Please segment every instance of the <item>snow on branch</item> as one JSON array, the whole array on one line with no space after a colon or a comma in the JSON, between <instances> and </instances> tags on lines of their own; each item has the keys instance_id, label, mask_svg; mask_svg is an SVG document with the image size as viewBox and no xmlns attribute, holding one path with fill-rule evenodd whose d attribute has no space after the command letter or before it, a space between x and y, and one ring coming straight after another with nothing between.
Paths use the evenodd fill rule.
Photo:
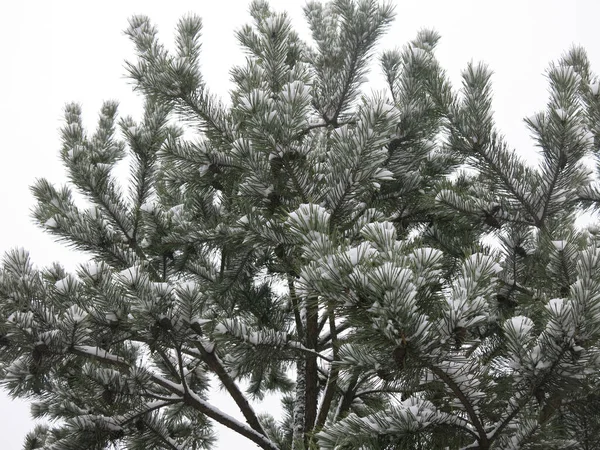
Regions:
<instances>
[{"instance_id":1,"label":"snow on branch","mask_svg":"<svg viewBox=\"0 0 600 450\"><path fill-rule=\"evenodd\" d=\"M473 434L469 423L455 415L439 411L430 401L416 399L411 397L397 405L380 412L361 417L353 413L341 420L329 426L317 434L321 450L332 450L346 446L354 447L358 444L371 442L372 436L388 436L398 438L425 432L440 426L449 426L459 428Z\"/></svg>"}]
</instances>

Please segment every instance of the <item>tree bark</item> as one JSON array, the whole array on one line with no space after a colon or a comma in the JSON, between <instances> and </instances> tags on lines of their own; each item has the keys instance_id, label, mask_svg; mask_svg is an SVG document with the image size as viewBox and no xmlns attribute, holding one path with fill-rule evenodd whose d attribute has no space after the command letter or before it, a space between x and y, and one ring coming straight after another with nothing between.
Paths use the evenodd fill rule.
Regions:
<instances>
[{"instance_id":1,"label":"tree bark","mask_svg":"<svg viewBox=\"0 0 600 450\"><path fill-rule=\"evenodd\" d=\"M305 379L306 383L305 402L305 416L304 429L305 433L311 432L315 425L317 412L317 406L319 389L318 382L318 368L316 355L311 354L307 354L305 362ZM306 309L307 313L306 322L306 347L317 352L318 334L318 302L316 298L310 298L307 302Z\"/></svg>"}]
</instances>

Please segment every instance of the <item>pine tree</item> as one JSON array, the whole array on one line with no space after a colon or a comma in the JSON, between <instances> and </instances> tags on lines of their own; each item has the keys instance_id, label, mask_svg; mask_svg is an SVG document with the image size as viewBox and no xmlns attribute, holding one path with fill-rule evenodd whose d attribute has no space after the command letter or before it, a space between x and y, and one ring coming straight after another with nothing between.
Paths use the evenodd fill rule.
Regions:
<instances>
[{"instance_id":1,"label":"pine tree","mask_svg":"<svg viewBox=\"0 0 600 450\"><path fill-rule=\"evenodd\" d=\"M61 153L70 185L57 188L42 178L31 188L37 200L34 220L55 237L90 256L90 261L69 274L58 264L38 270L22 248L6 253L0 273L0 365L2 384L13 396L32 399L32 416L58 420L51 425L38 425L26 438L25 449L195 449L208 448L216 441L210 424L220 422L262 449L594 449L599 443L600 230L576 228L576 217L600 203L600 188L588 163L597 156L600 127L600 85L582 49L574 48L548 69L550 99L545 110L525 120L541 153L537 167L523 163L496 128L492 115L490 72L483 64L467 64L461 89L454 91L433 53L440 36L424 29L402 49L384 52L379 59L389 89L381 94L365 95L363 89L374 46L393 18L393 7L370 0L336 0L327 4L309 2L304 10L315 45L309 46L293 31L287 15L273 12L265 1L255 0L249 8L253 21L236 35L247 54L245 65L230 70L234 86L228 105L213 96L199 73L201 20L193 14L180 20L171 52L157 40L157 31L147 17L132 17L127 33L135 45L137 59L127 64L128 74L145 101L143 119L117 118L117 103L106 102L93 135L83 130L80 105L66 106ZM227 416L210 402L210 386L221 386L239 406L243 421ZM281 393L283 417L256 414L251 402L270 392ZM113 171L123 160L131 165L129 181L116 180ZM78 205L72 196L73 188L86 199Z\"/></svg>"}]
</instances>

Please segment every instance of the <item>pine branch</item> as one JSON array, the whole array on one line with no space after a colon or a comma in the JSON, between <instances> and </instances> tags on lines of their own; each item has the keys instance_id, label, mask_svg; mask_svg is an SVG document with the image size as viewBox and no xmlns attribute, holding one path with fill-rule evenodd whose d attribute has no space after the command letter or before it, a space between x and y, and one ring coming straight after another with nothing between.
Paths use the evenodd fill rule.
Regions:
<instances>
[{"instance_id":1,"label":"pine branch","mask_svg":"<svg viewBox=\"0 0 600 450\"><path fill-rule=\"evenodd\" d=\"M500 180L502 184L514 197L522 206L532 219L534 224L539 227L538 217L537 212L525 196L523 192L516 188L514 182L521 178L523 181L534 176L534 173L530 171L525 171L520 178L509 178L509 173L505 167L499 167L500 157L503 156L506 150L502 142L499 149L493 146L495 154L488 152L488 147L475 144L476 150L476 155L480 156L494 174ZM514 166L523 164L514 160L510 160L512 167L510 169L515 170ZM489 150L493 150L491 144ZM504 159L507 163L508 158Z\"/></svg>"},{"instance_id":2,"label":"pine branch","mask_svg":"<svg viewBox=\"0 0 600 450\"><path fill-rule=\"evenodd\" d=\"M330 327L330 331L326 332L324 335L320 336L319 343L319 348L326 348L328 342L333 340L333 335ZM353 326L348 322L344 322L335 326L336 334L338 335L343 332L351 328ZM333 342L332 345L333 347Z\"/></svg>"},{"instance_id":3,"label":"pine branch","mask_svg":"<svg viewBox=\"0 0 600 450\"><path fill-rule=\"evenodd\" d=\"M195 408L200 412L250 440L256 444L261 448L265 450L280 450L277 446L264 435L245 425L208 404L197 396L190 392L183 397L184 403Z\"/></svg>"},{"instance_id":4,"label":"pine branch","mask_svg":"<svg viewBox=\"0 0 600 450\"><path fill-rule=\"evenodd\" d=\"M185 93L181 95L181 102L179 106L184 114L189 111L193 113L193 117L199 118L203 121L208 132L216 134L221 140L223 144L231 145L234 141L235 137L224 120L222 110L211 111L211 102L210 97L205 91L204 87L194 93ZM208 107L205 110L204 106Z\"/></svg>"},{"instance_id":5,"label":"pine branch","mask_svg":"<svg viewBox=\"0 0 600 450\"><path fill-rule=\"evenodd\" d=\"M142 417L147 414L160 409L166 406L172 405L178 402L180 400L176 398L174 399L165 399L152 404L147 404L145 408L141 411L131 415L126 416L126 419L118 422L122 425L135 421L137 419Z\"/></svg>"},{"instance_id":6,"label":"pine branch","mask_svg":"<svg viewBox=\"0 0 600 450\"><path fill-rule=\"evenodd\" d=\"M217 409L207 403L190 390L186 391L182 385L170 382L164 378L150 372L147 373L155 383L181 398L183 402L216 421L247 438L261 447L266 450L279 450L277 446L268 439L265 434L260 432L241 423ZM98 360L104 363L116 366L128 372L131 367L129 363L100 349L77 346L70 350L75 355ZM257 426L262 430L260 423L254 414Z\"/></svg>"},{"instance_id":7,"label":"pine branch","mask_svg":"<svg viewBox=\"0 0 600 450\"><path fill-rule=\"evenodd\" d=\"M490 448L491 441L488 437L482 422L479 417L473 405L469 400L465 393L463 393L458 384L445 372L434 364L426 362L427 367L448 386L463 406L470 420L470 423L474 426L477 431L477 438L480 450L486 450Z\"/></svg>"},{"instance_id":8,"label":"pine branch","mask_svg":"<svg viewBox=\"0 0 600 450\"><path fill-rule=\"evenodd\" d=\"M256 432L264 436L266 435L264 430L254 410L244 395L240 390L235 382L231 377L217 356L214 347L209 352L200 341L196 346L200 353L202 359L217 376L223 385L237 405L244 416L247 422L252 428ZM193 322L190 327L198 336L202 336L203 334L200 324Z\"/></svg>"},{"instance_id":9,"label":"pine branch","mask_svg":"<svg viewBox=\"0 0 600 450\"><path fill-rule=\"evenodd\" d=\"M543 389L546 383L549 382L553 373L560 363L560 361L564 355L568 350L567 348L563 347L561 351L547 371L545 375L541 379L539 383L531 387L528 394L517 397L513 397L514 399L508 403L516 405L513 410L509 412L505 418L501 422L495 426L493 434L490 437L490 442L492 442L500 436L502 432L530 401L535 397L535 393L541 389Z\"/></svg>"},{"instance_id":10,"label":"pine branch","mask_svg":"<svg viewBox=\"0 0 600 450\"><path fill-rule=\"evenodd\" d=\"M169 448L173 450L181 450L181 448L166 437L158 430L150 424L145 423L145 427L146 427L155 435Z\"/></svg>"},{"instance_id":11,"label":"pine branch","mask_svg":"<svg viewBox=\"0 0 600 450\"><path fill-rule=\"evenodd\" d=\"M181 346L176 346L175 351L177 356L178 366L179 370L178 377L184 389L184 392L187 394L191 391L187 383L184 371L184 366L181 349Z\"/></svg>"},{"instance_id":12,"label":"pine branch","mask_svg":"<svg viewBox=\"0 0 600 450\"><path fill-rule=\"evenodd\" d=\"M552 196L556 187L558 183L559 178L562 172L562 168L558 162L554 166L551 175L549 182L550 183L546 183L546 189L544 193L545 195L541 200L540 210L538 212L537 219L537 224L538 228L544 228L545 220L546 220L549 207Z\"/></svg>"},{"instance_id":13,"label":"pine branch","mask_svg":"<svg viewBox=\"0 0 600 450\"><path fill-rule=\"evenodd\" d=\"M381 60L390 93L358 99L373 47L393 17L393 6L372 0L334 0L326 5L310 1L304 10L317 48L302 43L285 15L274 13L263 0L255 0L250 8L254 23L236 34L248 57L245 66L234 68L231 108L211 94L200 73L200 19L191 15L178 24L174 51L167 51L147 17L132 17L127 33L136 45L137 62L126 67L147 104L139 126L129 117L120 122L127 146L115 137L116 102L104 103L96 132L87 138L78 104L66 106L61 155L72 183L96 206L81 212L67 189L58 190L42 179L32 188L38 204L33 216L53 237L93 255L95 261L70 275L57 264L42 271L34 270L25 251L9 252L0 268L0 372L13 396L37 396L34 415L67 420L65 427L40 428L28 437L27 446L97 447L120 441L133 447L194 448L211 444L210 423L217 421L264 449L435 447L445 446L487 450L494 446L535 446L588 445L600 422L594 419L598 377L589 371L598 360L600 261L595 227L579 234L572 221L598 197L581 159L597 149L600 84L582 50L573 51L550 69L551 96L547 111L526 120L545 158L539 171L525 166L494 129L490 72L483 64L466 66L461 91L455 94L433 54L439 35L425 29L401 51L387 52ZM293 390L287 367L296 369L295 392L283 398L286 412L280 425L257 414L249 400L269 390ZM243 420L230 417L207 400L211 372L240 409ZM111 173L126 149L134 159L128 198ZM237 381L250 377L250 387L243 393ZM465 162L474 173L458 173ZM500 241L500 250L486 240Z\"/></svg>"},{"instance_id":14,"label":"pine branch","mask_svg":"<svg viewBox=\"0 0 600 450\"><path fill-rule=\"evenodd\" d=\"M299 140L303 137L309 134L311 130L322 128L326 128L330 127L337 128L344 126L351 125L356 125L356 120L345 120L347 121L336 122L335 126L333 123L325 122L320 122L311 124L307 126L300 131L290 139L290 143Z\"/></svg>"},{"instance_id":15,"label":"pine branch","mask_svg":"<svg viewBox=\"0 0 600 450\"><path fill-rule=\"evenodd\" d=\"M183 379L181 378L180 374L177 370L168 356L160 348L156 348L156 351L160 356L168 369L170 373L175 379L179 379L181 383Z\"/></svg>"}]
</instances>

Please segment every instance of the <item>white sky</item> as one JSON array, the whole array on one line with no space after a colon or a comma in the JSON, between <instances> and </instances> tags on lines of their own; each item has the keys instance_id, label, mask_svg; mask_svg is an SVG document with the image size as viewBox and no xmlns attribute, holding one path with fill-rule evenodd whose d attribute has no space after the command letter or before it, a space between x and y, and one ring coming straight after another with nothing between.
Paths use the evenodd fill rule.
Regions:
<instances>
[{"instance_id":1,"label":"white sky","mask_svg":"<svg viewBox=\"0 0 600 450\"><path fill-rule=\"evenodd\" d=\"M66 180L58 156L60 145L58 129L62 124L62 110L65 103L75 100L83 105L85 123L92 128L103 100L118 99L122 115L139 116L140 104L124 78L123 60L132 57L132 46L122 32L127 26L127 18L134 14L147 14L159 28L162 39L170 44L177 19L191 10L204 18L203 45L204 77L214 92L224 96L228 92L229 67L244 60L232 32L248 21L247 0L145 1L138 0L90 2L58 0L20 0L0 3L0 88L2 92L0 103L0 153L0 254L15 246L25 246L39 266L57 260L71 268L85 258L64 249L32 225L29 212L33 202L29 187L36 177L46 177L57 184ZM600 43L597 32L600 3L596 0L516 0L494 1L441 0L397 1L397 18L379 47L386 49L402 45L414 37L420 28L435 28L443 35L436 54L457 86L460 72L469 60L484 61L494 70L495 111L497 123L514 147L525 155L532 152L532 144L521 119L543 108L546 101L547 86L543 74L550 61L556 59L574 43L586 47L594 70L600 72ZM23 437L33 426L27 404L10 400L0 392L0 449L15 450L21 448ZM271 5L277 10L287 9L302 37L307 38L302 15L303 0L271 0ZM253 448L247 441L223 433L220 448ZM378 70L369 76L375 83L380 79ZM230 407L219 400L219 406L234 414Z\"/></svg>"}]
</instances>

